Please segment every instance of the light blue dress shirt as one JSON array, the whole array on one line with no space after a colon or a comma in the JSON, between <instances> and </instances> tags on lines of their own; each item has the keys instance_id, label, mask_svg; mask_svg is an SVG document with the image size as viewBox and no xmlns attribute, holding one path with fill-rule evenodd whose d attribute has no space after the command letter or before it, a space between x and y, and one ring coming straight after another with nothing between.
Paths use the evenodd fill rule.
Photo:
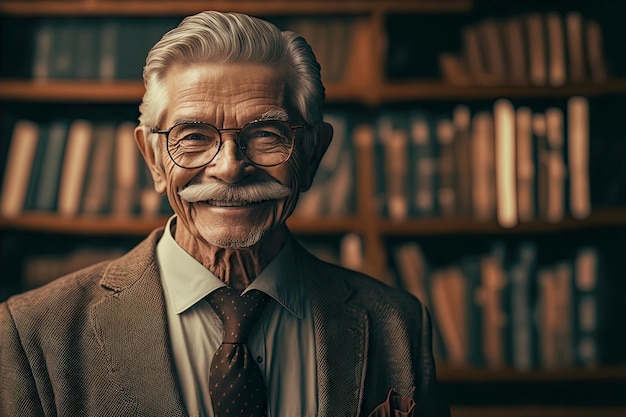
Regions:
<instances>
[{"instance_id":1,"label":"light blue dress shirt","mask_svg":"<svg viewBox=\"0 0 626 417\"><path fill-rule=\"evenodd\" d=\"M313 320L311 303L307 296L307 284L294 258L291 240L252 283L246 290L256 289L269 295L272 299L249 336L248 347L259 364L266 383L268 395L268 409L270 417L314 417L317 413L317 377ZM177 219L174 215L169 221L157 246L157 257L165 297L169 335L175 368L182 394L183 401L190 416L213 417L208 381L210 363L223 338L222 323L204 297L225 284L180 247L171 234L171 227Z\"/></svg>"}]
</instances>

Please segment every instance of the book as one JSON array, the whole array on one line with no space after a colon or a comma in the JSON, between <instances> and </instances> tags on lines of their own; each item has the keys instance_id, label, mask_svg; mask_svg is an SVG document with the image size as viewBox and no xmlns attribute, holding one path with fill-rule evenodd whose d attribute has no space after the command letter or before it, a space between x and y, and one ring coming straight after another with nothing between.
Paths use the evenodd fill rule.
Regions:
<instances>
[{"instance_id":1,"label":"book","mask_svg":"<svg viewBox=\"0 0 626 417\"><path fill-rule=\"evenodd\" d=\"M601 83L606 82L608 78L607 67L604 51L602 27L596 20L590 20L585 23L586 49L586 54L591 81L595 83Z\"/></svg>"},{"instance_id":2,"label":"book","mask_svg":"<svg viewBox=\"0 0 626 417\"><path fill-rule=\"evenodd\" d=\"M42 161L41 174L39 178L38 190L35 203L35 209L41 211L55 211L57 206L58 192L69 125L69 122L65 120L58 120L51 122L49 127L44 160Z\"/></svg>"},{"instance_id":3,"label":"book","mask_svg":"<svg viewBox=\"0 0 626 417\"><path fill-rule=\"evenodd\" d=\"M36 199L39 192L39 180L41 173L43 161L46 153L46 144L48 139L49 123L38 123L38 129L39 131L36 149L34 157L30 166L30 172L23 209L23 211L31 211L35 209Z\"/></svg>"},{"instance_id":4,"label":"book","mask_svg":"<svg viewBox=\"0 0 626 417\"><path fill-rule=\"evenodd\" d=\"M390 136L382 143L385 149L385 160L384 164L386 182L387 204L387 212L390 219L395 220L402 220L408 218L407 178L408 180L408 136L406 130L394 129L390 132Z\"/></svg>"},{"instance_id":5,"label":"book","mask_svg":"<svg viewBox=\"0 0 626 417\"><path fill-rule=\"evenodd\" d=\"M92 149L87 170L81 210L82 214L89 215L103 214L109 211L111 200L111 188L114 164L113 158L116 132L116 127L114 123L110 122L105 122L94 125L93 132Z\"/></svg>"},{"instance_id":6,"label":"book","mask_svg":"<svg viewBox=\"0 0 626 417\"><path fill-rule=\"evenodd\" d=\"M47 20L41 22L35 30L35 40L32 73L32 77L34 81L47 81L50 77L50 65L52 61L53 26L51 21Z\"/></svg>"},{"instance_id":7,"label":"book","mask_svg":"<svg viewBox=\"0 0 626 417\"><path fill-rule=\"evenodd\" d=\"M470 216L472 213L472 197L471 193L472 181L471 135L470 133L471 113L469 107L465 105L456 105L453 111L453 121L455 133L454 144L455 153L454 158L456 167L455 171L456 175L455 181L457 206L457 213L464 216Z\"/></svg>"},{"instance_id":8,"label":"book","mask_svg":"<svg viewBox=\"0 0 626 417\"><path fill-rule=\"evenodd\" d=\"M466 310L465 305L467 298L467 287L466 282L459 268L456 265L437 269L432 272L430 278L430 283L434 323L442 338L446 362L455 367L464 367L468 365L467 323L464 318Z\"/></svg>"},{"instance_id":9,"label":"book","mask_svg":"<svg viewBox=\"0 0 626 417\"><path fill-rule=\"evenodd\" d=\"M13 218L18 216L23 210L26 199L26 195L30 179L32 166L34 161L37 150L39 137L39 128L36 123L28 120L21 119L17 121L14 126L10 142L7 161L4 175L0 205L0 214L6 218Z\"/></svg>"},{"instance_id":10,"label":"book","mask_svg":"<svg viewBox=\"0 0 626 417\"><path fill-rule=\"evenodd\" d=\"M480 263L481 273L481 284L476 293L476 300L482 311L482 337L483 353L486 366L492 368L503 367L506 363L505 340L505 330L508 318L503 307L503 293L508 285L508 277L504 265L504 247L501 242L494 242L492 249L481 257Z\"/></svg>"},{"instance_id":11,"label":"book","mask_svg":"<svg viewBox=\"0 0 626 417\"><path fill-rule=\"evenodd\" d=\"M416 111L409 115L410 135L411 162L409 166L412 171L412 179L411 183L412 195L411 212L416 216L426 216L435 214L437 205L436 199L437 179L437 152L434 128L431 118L428 114Z\"/></svg>"},{"instance_id":12,"label":"book","mask_svg":"<svg viewBox=\"0 0 626 417\"><path fill-rule=\"evenodd\" d=\"M98 75L100 80L110 81L116 78L117 56L117 50L119 30L119 25L117 21L113 19L108 19L101 24L99 28L99 43L100 57L98 65Z\"/></svg>"},{"instance_id":13,"label":"book","mask_svg":"<svg viewBox=\"0 0 626 417\"><path fill-rule=\"evenodd\" d=\"M580 12L572 11L566 14L565 19L567 46L567 50L569 77L569 81L573 83L581 83L585 81L587 77L587 73L585 61L584 31L583 17Z\"/></svg>"},{"instance_id":14,"label":"book","mask_svg":"<svg viewBox=\"0 0 626 417\"><path fill-rule=\"evenodd\" d=\"M494 105L494 124L496 180L496 197L497 201L496 208L497 220L500 225L507 228L514 227L518 222L517 204L516 171L515 117L515 111L511 102L506 99L498 99Z\"/></svg>"},{"instance_id":15,"label":"book","mask_svg":"<svg viewBox=\"0 0 626 417\"><path fill-rule=\"evenodd\" d=\"M518 246L518 260L510 267L511 299L511 310L510 314L512 343L511 344L512 353L511 358L513 367L518 370L525 371L535 368L538 364L537 353L537 339L535 315L536 292L535 285L535 274L537 254L537 247L533 242L525 241Z\"/></svg>"},{"instance_id":16,"label":"book","mask_svg":"<svg viewBox=\"0 0 626 417\"><path fill-rule=\"evenodd\" d=\"M589 216L591 212L591 206L589 176L589 107L588 98L577 96L569 99L567 103L567 149L570 184L569 193L570 198L569 200L570 212L573 217L578 219L582 219Z\"/></svg>"},{"instance_id":17,"label":"book","mask_svg":"<svg viewBox=\"0 0 626 417\"><path fill-rule=\"evenodd\" d=\"M416 242L406 242L395 247L393 252L398 272L398 276L402 288L420 300L426 307L430 307L430 300L427 289L428 266L420 245Z\"/></svg>"},{"instance_id":18,"label":"book","mask_svg":"<svg viewBox=\"0 0 626 417\"><path fill-rule=\"evenodd\" d=\"M548 81L546 47L546 38L544 26L544 18L542 14L538 13L529 13L525 18L526 26L527 40L529 51L529 79L532 85L546 85Z\"/></svg>"},{"instance_id":19,"label":"book","mask_svg":"<svg viewBox=\"0 0 626 417\"><path fill-rule=\"evenodd\" d=\"M80 80L90 80L99 78L100 60L100 40L99 25L93 21L89 20L83 20L71 23L75 26L75 65L73 78Z\"/></svg>"},{"instance_id":20,"label":"book","mask_svg":"<svg viewBox=\"0 0 626 417\"><path fill-rule=\"evenodd\" d=\"M467 26L462 29L463 61L468 74L475 84L484 85L491 85L495 84L495 80L493 78L487 71L484 54L484 46L481 41L479 33L476 27L472 26Z\"/></svg>"},{"instance_id":21,"label":"book","mask_svg":"<svg viewBox=\"0 0 626 417\"><path fill-rule=\"evenodd\" d=\"M560 86L566 83L566 72L565 45L563 25L561 15L555 12L551 12L546 15L546 23L548 46L548 84L552 86Z\"/></svg>"},{"instance_id":22,"label":"book","mask_svg":"<svg viewBox=\"0 0 626 417\"><path fill-rule=\"evenodd\" d=\"M472 205L475 218L480 221L488 221L496 218L496 191L495 150L495 146L493 117L491 113L484 111L478 111L472 119L472 147L471 151L472 159Z\"/></svg>"},{"instance_id":23,"label":"book","mask_svg":"<svg viewBox=\"0 0 626 417\"><path fill-rule=\"evenodd\" d=\"M437 194L438 214L442 216L451 216L457 213L457 202L456 183L457 175L456 170L455 145L454 141L455 137L455 129L452 120L444 117L437 121L436 129L436 133L439 156L438 161L438 185Z\"/></svg>"},{"instance_id":24,"label":"book","mask_svg":"<svg viewBox=\"0 0 626 417\"><path fill-rule=\"evenodd\" d=\"M76 76L77 62L77 52L76 43L78 39L76 20L68 18L55 21L53 26L52 47L51 58L49 73L50 79L72 79Z\"/></svg>"},{"instance_id":25,"label":"book","mask_svg":"<svg viewBox=\"0 0 626 417\"><path fill-rule=\"evenodd\" d=\"M528 222L534 219L536 215L535 210L535 184L536 180L534 156L534 147L532 129L532 111L529 107L521 106L516 111L516 149L517 189L518 215L520 222Z\"/></svg>"},{"instance_id":26,"label":"book","mask_svg":"<svg viewBox=\"0 0 626 417\"><path fill-rule=\"evenodd\" d=\"M549 196L549 189L548 185L549 181L549 150L546 133L546 117L544 113L534 113L532 118L533 138L536 148L536 168L537 172L536 193L537 204L536 205L538 218L543 219L547 219L547 211Z\"/></svg>"},{"instance_id":27,"label":"book","mask_svg":"<svg viewBox=\"0 0 626 417\"><path fill-rule=\"evenodd\" d=\"M528 84L528 45L525 39L524 27L522 19L518 16L513 16L504 20L502 29L507 72L506 74L509 82L514 85L524 85Z\"/></svg>"},{"instance_id":28,"label":"book","mask_svg":"<svg viewBox=\"0 0 626 417\"><path fill-rule=\"evenodd\" d=\"M124 121L118 125L114 134L113 177L113 188L111 206L111 214L115 217L128 217L132 215L138 202L138 196L140 172L140 157L139 152L134 140L134 130L136 125L134 122Z\"/></svg>"},{"instance_id":29,"label":"book","mask_svg":"<svg viewBox=\"0 0 626 417\"><path fill-rule=\"evenodd\" d=\"M564 161L564 126L563 113L561 109L552 106L545 111L546 125L546 137L548 146L547 175L547 203L545 215L545 219L554 223L561 221L565 214L565 205L566 197L565 195L566 169Z\"/></svg>"},{"instance_id":30,"label":"book","mask_svg":"<svg viewBox=\"0 0 626 417\"><path fill-rule=\"evenodd\" d=\"M574 352L576 364L588 367L597 366L600 362L599 330L600 332L598 291L600 268L600 263L598 250L591 246L586 246L579 249L576 253L574 271L575 292L574 321Z\"/></svg>"},{"instance_id":31,"label":"book","mask_svg":"<svg viewBox=\"0 0 626 417\"><path fill-rule=\"evenodd\" d=\"M363 256L363 243L361 237L355 233L347 233L341 238L340 245L340 253L339 251L340 262L343 267L357 271L364 271L365 262Z\"/></svg>"},{"instance_id":32,"label":"book","mask_svg":"<svg viewBox=\"0 0 626 417\"><path fill-rule=\"evenodd\" d=\"M74 120L69 129L68 138L59 188L58 207L58 213L62 216L76 216L79 212L80 206L82 199L83 188L87 170L87 165L89 161L89 155L92 139L92 126L91 122L81 119Z\"/></svg>"},{"instance_id":33,"label":"book","mask_svg":"<svg viewBox=\"0 0 626 417\"><path fill-rule=\"evenodd\" d=\"M491 18L486 18L478 24L477 29L484 54L485 71L487 75L487 79L494 84L502 84L505 80L507 71L503 47L501 28L501 22Z\"/></svg>"}]
</instances>

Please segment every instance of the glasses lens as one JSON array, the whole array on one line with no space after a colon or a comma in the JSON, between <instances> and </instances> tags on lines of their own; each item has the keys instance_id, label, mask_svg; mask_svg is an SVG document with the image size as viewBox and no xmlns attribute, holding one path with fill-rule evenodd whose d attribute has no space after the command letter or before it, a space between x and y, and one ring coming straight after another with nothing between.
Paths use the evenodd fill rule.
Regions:
<instances>
[{"instance_id":1,"label":"glasses lens","mask_svg":"<svg viewBox=\"0 0 626 417\"><path fill-rule=\"evenodd\" d=\"M293 132L288 123L280 121L262 121L253 123L247 125L241 130L239 138L240 144L250 161L258 165L267 166L277 165L287 160L292 152L293 142Z\"/></svg>"},{"instance_id":2,"label":"glasses lens","mask_svg":"<svg viewBox=\"0 0 626 417\"><path fill-rule=\"evenodd\" d=\"M208 163L213 159L219 150L220 142L220 133L211 125L196 123L181 124L172 128L168 137L168 151L173 160L180 166L187 168L199 167Z\"/></svg>"}]
</instances>

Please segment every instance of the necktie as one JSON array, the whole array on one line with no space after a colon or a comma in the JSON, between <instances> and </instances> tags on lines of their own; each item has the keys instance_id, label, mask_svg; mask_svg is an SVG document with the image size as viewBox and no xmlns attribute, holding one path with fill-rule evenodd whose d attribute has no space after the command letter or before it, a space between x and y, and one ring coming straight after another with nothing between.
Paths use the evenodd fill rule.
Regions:
<instances>
[{"instance_id":1,"label":"necktie","mask_svg":"<svg viewBox=\"0 0 626 417\"><path fill-rule=\"evenodd\" d=\"M240 296L234 291L227 287L223 287L208 295L207 299L223 322L224 336L222 344L216 352L212 360L209 376L209 389L215 417L242 416L258 417L267 416L267 397L265 384L259 367L252 356L246 344L249 331L254 321L259 316L269 297L264 293L257 291L250 291Z\"/></svg>"}]
</instances>

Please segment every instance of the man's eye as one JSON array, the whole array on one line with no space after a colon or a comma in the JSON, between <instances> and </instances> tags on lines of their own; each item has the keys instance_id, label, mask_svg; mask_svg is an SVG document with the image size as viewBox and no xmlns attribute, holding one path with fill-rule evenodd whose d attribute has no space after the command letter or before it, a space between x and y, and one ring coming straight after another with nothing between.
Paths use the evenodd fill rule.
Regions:
<instances>
[{"instance_id":1,"label":"man's eye","mask_svg":"<svg viewBox=\"0 0 626 417\"><path fill-rule=\"evenodd\" d=\"M192 141L209 141L211 140L208 136L201 133L188 133L179 140Z\"/></svg>"},{"instance_id":2,"label":"man's eye","mask_svg":"<svg viewBox=\"0 0 626 417\"><path fill-rule=\"evenodd\" d=\"M267 130L258 130L253 133L252 137L267 138L276 138L281 136L276 132L271 131Z\"/></svg>"}]
</instances>

